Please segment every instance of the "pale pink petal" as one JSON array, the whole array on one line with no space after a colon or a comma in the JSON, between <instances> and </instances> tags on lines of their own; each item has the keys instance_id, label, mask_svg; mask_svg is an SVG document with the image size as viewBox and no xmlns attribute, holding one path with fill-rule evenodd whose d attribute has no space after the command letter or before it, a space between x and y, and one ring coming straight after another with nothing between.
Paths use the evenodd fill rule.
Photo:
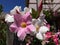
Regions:
<instances>
[{"instance_id":1,"label":"pale pink petal","mask_svg":"<svg viewBox=\"0 0 60 45\"><path fill-rule=\"evenodd\" d=\"M24 40L26 36L26 31L25 33L26 28L19 28L17 34L18 38L23 41Z\"/></svg>"},{"instance_id":2,"label":"pale pink petal","mask_svg":"<svg viewBox=\"0 0 60 45\"><path fill-rule=\"evenodd\" d=\"M20 25L23 20L21 15L19 14L15 15L14 14L14 19L16 24L18 25L16 26L20 26Z\"/></svg>"},{"instance_id":3,"label":"pale pink petal","mask_svg":"<svg viewBox=\"0 0 60 45\"><path fill-rule=\"evenodd\" d=\"M31 24L32 25L28 25L27 28L30 32L34 32L36 30L35 26Z\"/></svg>"},{"instance_id":4,"label":"pale pink petal","mask_svg":"<svg viewBox=\"0 0 60 45\"><path fill-rule=\"evenodd\" d=\"M24 16L23 14L23 19L27 22L28 21L32 21L32 17L30 13L31 12L27 12Z\"/></svg>"},{"instance_id":5,"label":"pale pink petal","mask_svg":"<svg viewBox=\"0 0 60 45\"><path fill-rule=\"evenodd\" d=\"M17 32L17 28L18 28L14 22L13 24L11 24L9 28L11 32Z\"/></svg>"},{"instance_id":6,"label":"pale pink petal","mask_svg":"<svg viewBox=\"0 0 60 45\"><path fill-rule=\"evenodd\" d=\"M27 21L26 24L29 25L33 23L31 21Z\"/></svg>"}]
</instances>

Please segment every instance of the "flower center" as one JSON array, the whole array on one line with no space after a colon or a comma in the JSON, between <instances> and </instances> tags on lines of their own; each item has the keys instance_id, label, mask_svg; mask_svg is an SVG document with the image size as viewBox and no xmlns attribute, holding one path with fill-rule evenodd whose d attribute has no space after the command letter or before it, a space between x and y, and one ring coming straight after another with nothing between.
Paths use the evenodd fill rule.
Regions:
<instances>
[{"instance_id":1,"label":"flower center","mask_svg":"<svg viewBox=\"0 0 60 45\"><path fill-rule=\"evenodd\" d=\"M39 26L37 24L36 29L37 33L39 30Z\"/></svg>"},{"instance_id":2,"label":"flower center","mask_svg":"<svg viewBox=\"0 0 60 45\"><path fill-rule=\"evenodd\" d=\"M24 22L22 22L21 25L21 27L25 28L27 24Z\"/></svg>"}]
</instances>

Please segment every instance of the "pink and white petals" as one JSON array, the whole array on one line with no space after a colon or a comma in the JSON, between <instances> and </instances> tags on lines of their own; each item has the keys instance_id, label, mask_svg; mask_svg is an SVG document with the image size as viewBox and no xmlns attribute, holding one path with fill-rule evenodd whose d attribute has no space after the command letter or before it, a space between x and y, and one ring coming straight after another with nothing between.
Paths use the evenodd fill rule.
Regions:
<instances>
[{"instance_id":1,"label":"pink and white petals","mask_svg":"<svg viewBox=\"0 0 60 45\"><path fill-rule=\"evenodd\" d=\"M21 12L21 6L15 6L10 12L10 14L15 15L13 14L17 14Z\"/></svg>"},{"instance_id":2,"label":"pink and white petals","mask_svg":"<svg viewBox=\"0 0 60 45\"><path fill-rule=\"evenodd\" d=\"M10 25L10 28L8 28L12 31L10 32L16 32L19 39L23 41L25 38L27 34L29 34L33 33L34 29L35 31L35 26L33 26L32 22L32 18L30 14L30 12L25 12L27 13L23 15L19 14L15 14L14 17L14 23Z\"/></svg>"}]
</instances>

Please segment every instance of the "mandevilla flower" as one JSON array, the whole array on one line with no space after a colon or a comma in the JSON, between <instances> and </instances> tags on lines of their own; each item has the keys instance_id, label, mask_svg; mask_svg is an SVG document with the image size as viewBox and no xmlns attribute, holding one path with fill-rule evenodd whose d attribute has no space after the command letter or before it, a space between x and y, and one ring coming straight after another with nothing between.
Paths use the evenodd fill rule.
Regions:
<instances>
[{"instance_id":1,"label":"mandevilla flower","mask_svg":"<svg viewBox=\"0 0 60 45\"><path fill-rule=\"evenodd\" d=\"M27 13L23 15L19 14L14 15L14 23L10 25L9 29L10 29L11 32L13 32L17 33L18 38L23 41L25 38L27 34L31 34L31 33L35 31L33 30L36 30L33 24L32 23L32 18L29 11L28 13L27 11Z\"/></svg>"},{"instance_id":2,"label":"mandevilla flower","mask_svg":"<svg viewBox=\"0 0 60 45\"><path fill-rule=\"evenodd\" d=\"M36 34L36 38L40 39L38 40L43 40L44 39L44 35L48 30L49 32L49 28L46 26L45 26L47 22L45 21L44 16L42 13L38 19L32 19L33 26L34 24L36 28L35 32Z\"/></svg>"}]
</instances>

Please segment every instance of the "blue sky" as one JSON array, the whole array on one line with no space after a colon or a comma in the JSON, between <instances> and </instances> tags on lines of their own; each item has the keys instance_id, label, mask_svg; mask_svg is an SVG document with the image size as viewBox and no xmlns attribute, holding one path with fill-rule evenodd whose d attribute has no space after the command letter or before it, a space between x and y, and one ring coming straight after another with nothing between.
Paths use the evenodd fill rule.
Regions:
<instances>
[{"instance_id":1,"label":"blue sky","mask_svg":"<svg viewBox=\"0 0 60 45\"><path fill-rule=\"evenodd\" d=\"M22 6L22 10L25 6L25 0L0 0L0 4L4 5L3 6L3 10L4 12L8 12L17 5L20 6Z\"/></svg>"}]
</instances>

